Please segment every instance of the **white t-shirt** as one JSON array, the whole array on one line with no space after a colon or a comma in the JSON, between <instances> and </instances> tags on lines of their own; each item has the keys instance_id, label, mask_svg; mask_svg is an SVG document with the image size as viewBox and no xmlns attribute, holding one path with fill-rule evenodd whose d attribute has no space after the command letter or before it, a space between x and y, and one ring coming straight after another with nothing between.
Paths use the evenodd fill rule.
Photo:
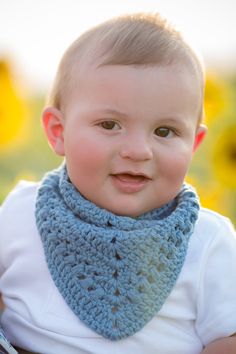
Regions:
<instances>
[{"instance_id":1,"label":"white t-shirt","mask_svg":"<svg viewBox=\"0 0 236 354\"><path fill-rule=\"evenodd\" d=\"M67 305L55 286L47 267L41 242L36 226L34 214L36 193L38 184L33 183L21 182L8 197L0 210L0 288L6 307L2 316L1 322L7 336L12 343L20 347L43 354L103 354L107 353L120 354L199 354L205 345L217 338L228 336L236 332L236 235L230 222L225 218L209 210L202 209L193 234L190 240L188 251L182 270L175 286L159 313L141 330L134 335L123 340L113 341L102 337L83 324Z\"/></svg>"}]
</instances>

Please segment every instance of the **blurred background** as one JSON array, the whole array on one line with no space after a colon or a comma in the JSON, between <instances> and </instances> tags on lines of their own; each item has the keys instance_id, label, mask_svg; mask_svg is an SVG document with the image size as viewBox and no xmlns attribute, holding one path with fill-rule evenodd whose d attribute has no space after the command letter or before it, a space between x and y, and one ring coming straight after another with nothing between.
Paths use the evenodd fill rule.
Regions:
<instances>
[{"instance_id":1,"label":"blurred background","mask_svg":"<svg viewBox=\"0 0 236 354\"><path fill-rule=\"evenodd\" d=\"M207 79L205 103L206 120L209 130L208 136L195 155L187 179L196 187L201 198L202 205L217 211L231 218L236 226L236 24L235 20L236 10L236 0L154 0L108 0L93 1L67 0L0 0L0 204L19 179L39 180L46 171L59 165L62 161L52 153L45 139L40 120L46 97L55 74L59 60L69 44L88 28L113 16L126 13L143 11L160 12L182 31L185 36L201 54L206 65L206 75Z\"/></svg>"}]
</instances>

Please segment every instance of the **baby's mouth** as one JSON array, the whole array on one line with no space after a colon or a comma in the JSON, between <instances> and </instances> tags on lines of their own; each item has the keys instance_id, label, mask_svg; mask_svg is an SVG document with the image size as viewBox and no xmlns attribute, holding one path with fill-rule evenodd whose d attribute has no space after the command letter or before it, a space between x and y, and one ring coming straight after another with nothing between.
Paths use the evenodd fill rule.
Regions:
<instances>
[{"instance_id":1,"label":"baby's mouth","mask_svg":"<svg viewBox=\"0 0 236 354\"><path fill-rule=\"evenodd\" d=\"M113 183L118 190L125 193L133 193L141 191L151 179L145 175L143 174L136 174L125 172L126 173L121 173L113 174L111 175Z\"/></svg>"},{"instance_id":2,"label":"baby's mouth","mask_svg":"<svg viewBox=\"0 0 236 354\"><path fill-rule=\"evenodd\" d=\"M121 181L125 183L139 183L149 179L145 176L143 175L124 173L118 173L120 174L111 175L113 176Z\"/></svg>"}]
</instances>

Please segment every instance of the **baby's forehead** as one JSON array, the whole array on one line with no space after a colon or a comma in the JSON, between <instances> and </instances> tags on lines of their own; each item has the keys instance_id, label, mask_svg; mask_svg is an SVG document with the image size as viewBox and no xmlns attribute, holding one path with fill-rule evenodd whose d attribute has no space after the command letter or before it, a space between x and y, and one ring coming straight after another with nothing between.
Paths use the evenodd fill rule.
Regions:
<instances>
[{"instance_id":1,"label":"baby's forehead","mask_svg":"<svg viewBox=\"0 0 236 354\"><path fill-rule=\"evenodd\" d=\"M107 68L111 73L113 69L118 67L120 72L126 72L130 69L134 69L143 71L147 71L150 69L153 71L157 70L161 68L166 70L166 72L171 72L172 78L174 79L181 74L184 74L188 79L192 81L193 85L197 85L196 87L202 92L204 84L202 75L197 68L191 62L181 61L175 63L169 64L153 64L149 65L133 64L129 65L120 63L115 64L105 63L105 65L99 56L97 58L93 58L93 60L85 60L75 64L71 70L70 79L72 86L82 84L88 75L90 76L90 80L93 80L94 73L98 72ZM157 83L158 86L158 80Z\"/></svg>"},{"instance_id":2,"label":"baby's forehead","mask_svg":"<svg viewBox=\"0 0 236 354\"><path fill-rule=\"evenodd\" d=\"M71 96L66 99L65 104L68 109L71 102L89 102L89 105L96 105L107 106L111 103L113 108L114 102L123 102L126 104L135 103L140 110L144 110L146 106L155 104L163 106L166 112L165 103L170 107L168 114L172 115L176 109L191 99L193 112L197 114L201 111L202 101L201 85L193 70L189 69L186 65L180 65L174 64L165 66L165 65L146 66L136 65L94 65L87 65L74 72L71 88L67 93ZM122 101L124 91L127 99ZM176 96L178 96L179 103L176 106ZM137 85L141 88L136 90ZM120 106L122 112L124 107ZM158 94L161 90L162 95ZM170 100L174 103L169 104ZM127 86L130 89L126 90Z\"/></svg>"}]
</instances>

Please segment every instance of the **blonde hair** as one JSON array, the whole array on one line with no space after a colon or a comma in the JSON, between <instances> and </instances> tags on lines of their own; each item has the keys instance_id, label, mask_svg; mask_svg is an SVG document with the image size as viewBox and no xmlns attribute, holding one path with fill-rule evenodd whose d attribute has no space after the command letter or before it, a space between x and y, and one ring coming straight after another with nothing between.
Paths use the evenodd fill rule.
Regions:
<instances>
[{"instance_id":1,"label":"blonde hair","mask_svg":"<svg viewBox=\"0 0 236 354\"><path fill-rule=\"evenodd\" d=\"M145 66L183 64L191 69L199 80L202 99L203 101L204 81L204 68L199 58L191 47L187 43L181 34L163 18L158 14L151 14L139 13L137 14L120 16L107 21L87 31L71 44L63 56L59 66L52 90L47 103L61 110L63 102L70 92L74 70L79 68L83 63L100 66L105 65L122 65Z\"/></svg>"}]
</instances>

